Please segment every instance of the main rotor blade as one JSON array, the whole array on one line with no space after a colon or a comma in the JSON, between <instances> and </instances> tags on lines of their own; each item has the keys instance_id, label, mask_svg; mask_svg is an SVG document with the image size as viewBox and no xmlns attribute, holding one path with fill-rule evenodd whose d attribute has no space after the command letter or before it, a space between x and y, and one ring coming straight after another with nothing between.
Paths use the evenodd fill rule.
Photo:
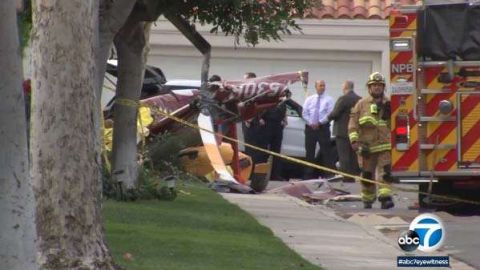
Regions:
<instances>
[{"instance_id":1,"label":"main rotor blade","mask_svg":"<svg viewBox=\"0 0 480 270\"><path fill-rule=\"evenodd\" d=\"M211 116L200 113L198 117L198 125L201 129L200 128L200 133L207 155L210 160L212 166L219 176L219 180L233 183L238 184L238 183L230 173L227 168L221 155L217 144L214 132L213 127Z\"/></svg>"}]
</instances>

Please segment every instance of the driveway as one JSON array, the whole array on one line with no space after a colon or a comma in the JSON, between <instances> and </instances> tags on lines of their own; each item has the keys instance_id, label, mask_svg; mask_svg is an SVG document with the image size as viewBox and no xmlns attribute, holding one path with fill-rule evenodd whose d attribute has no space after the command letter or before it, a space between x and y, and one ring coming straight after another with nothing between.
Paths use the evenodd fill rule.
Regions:
<instances>
[{"instance_id":1,"label":"driveway","mask_svg":"<svg viewBox=\"0 0 480 270\"><path fill-rule=\"evenodd\" d=\"M417 194L398 191L394 194L394 199L396 204L395 208L387 210L381 210L378 202L374 205L373 209L363 209L362 202L338 202L327 205L338 215L357 224L361 224L375 228L383 233L393 241L397 241L400 232L407 229L409 223L418 215L427 210L411 210L407 208L417 202ZM441 218L445 226L446 232L446 239L443 246L440 250L446 253L452 257L462 261L476 269L480 269L480 210L453 209L449 212L428 210ZM360 194L360 185L355 183L335 183L334 186L337 186L354 194ZM413 188L410 184L407 188Z\"/></svg>"}]
</instances>

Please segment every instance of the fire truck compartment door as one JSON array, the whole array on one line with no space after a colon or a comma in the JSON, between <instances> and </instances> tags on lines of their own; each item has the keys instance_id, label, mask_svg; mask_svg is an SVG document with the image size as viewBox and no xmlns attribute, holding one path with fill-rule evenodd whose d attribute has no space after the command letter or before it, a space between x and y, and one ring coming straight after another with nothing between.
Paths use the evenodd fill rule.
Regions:
<instances>
[{"instance_id":1,"label":"fire truck compartment door","mask_svg":"<svg viewBox=\"0 0 480 270\"><path fill-rule=\"evenodd\" d=\"M459 107L458 114L460 121L458 121L459 142L458 153L458 157L460 167L480 167L480 93L458 93L458 101L460 105Z\"/></svg>"},{"instance_id":2,"label":"fire truck compartment door","mask_svg":"<svg viewBox=\"0 0 480 270\"><path fill-rule=\"evenodd\" d=\"M480 6L467 3L459 4L425 6L427 7L418 14L418 33L419 55L435 61L454 59L458 58L469 61L480 60L480 48L479 44L480 36L480 26L479 22L480 14Z\"/></svg>"}]
</instances>

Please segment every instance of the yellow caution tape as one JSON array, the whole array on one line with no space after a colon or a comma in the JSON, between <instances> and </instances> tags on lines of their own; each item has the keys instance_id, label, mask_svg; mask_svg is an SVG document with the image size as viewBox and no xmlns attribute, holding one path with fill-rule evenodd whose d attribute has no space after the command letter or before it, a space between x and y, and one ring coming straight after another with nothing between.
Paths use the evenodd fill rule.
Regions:
<instances>
[{"instance_id":1,"label":"yellow caution tape","mask_svg":"<svg viewBox=\"0 0 480 270\"><path fill-rule=\"evenodd\" d=\"M220 133L217 134L221 136L229 141L244 145L256 150L296 163L306 166L325 171L338 175L342 175L342 176L356 179L356 180L374 184L381 186L389 187L395 190L406 192L421 194L441 199L458 202L459 203L466 203L476 205L480 205L480 201L469 200L437 194L431 194L426 192L422 192L415 189L396 186L391 184L383 183L373 180L364 178L360 176L347 173L312 163L306 161L281 154L246 143L237 139L226 136ZM176 117L165 111L156 108L150 107L151 110L182 124L195 129L210 132L209 130L202 128L197 125ZM140 104L133 100L123 99L117 99L116 102L126 106L136 107Z\"/></svg>"},{"instance_id":2,"label":"yellow caution tape","mask_svg":"<svg viewBox=\"0 0 480 270\"><path fill-rule=\"evenodd\" d=\"M111 165L108 157L108 153L105 140L105 136L102 136L102 156L104 160L106 168L108 173L110 173L111 169ZM102 134L106 133L105 132L105 121L103 116L100 112L101 122ZM101 110L100 111L101 113Z\"/></svg>"},{"instance_id":3,"label":"yellow caution tape","mask_svg":"<svg viewBox=\"0 0 480 270\"><path fill-rule=\"evenodd\" d=\"M133 108L139 107L140 103L137 101L129 99L123 98L116 98L115 100L115 104L122 105L129 107L135 107Z\"/></svg>"}]
</instances>

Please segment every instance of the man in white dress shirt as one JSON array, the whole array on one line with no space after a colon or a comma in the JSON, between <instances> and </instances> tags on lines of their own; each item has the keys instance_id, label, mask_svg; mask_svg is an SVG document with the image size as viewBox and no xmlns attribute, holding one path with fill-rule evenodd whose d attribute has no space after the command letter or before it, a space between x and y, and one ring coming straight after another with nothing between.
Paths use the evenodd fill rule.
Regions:
<instances>
[{"instance_id":1,"label":"man in white dress shirt","mask_svg":"<svg viewBox=\"0 0 480 270\"><path fill-rule=\"evenodd\" d=\"M318 164L326 167L333 168L334 161L332 155L331 144L330 140L331 136L330 131L330 124L328 118L334 107L334 102L333 98L325 94L325 80L318 80L315 84L317 94L307 97L303 106L302 118L306 121L305 132L305 140L306 160L309 162ZM318 176L315 169L306 166L304 173L304 179L316 178ZM331 173L327 172L323 172L320 176L327 177L331 176ZM316 156L315 153L317 142L320 147L319 153Z\"/></svg>"}]
</instances>

